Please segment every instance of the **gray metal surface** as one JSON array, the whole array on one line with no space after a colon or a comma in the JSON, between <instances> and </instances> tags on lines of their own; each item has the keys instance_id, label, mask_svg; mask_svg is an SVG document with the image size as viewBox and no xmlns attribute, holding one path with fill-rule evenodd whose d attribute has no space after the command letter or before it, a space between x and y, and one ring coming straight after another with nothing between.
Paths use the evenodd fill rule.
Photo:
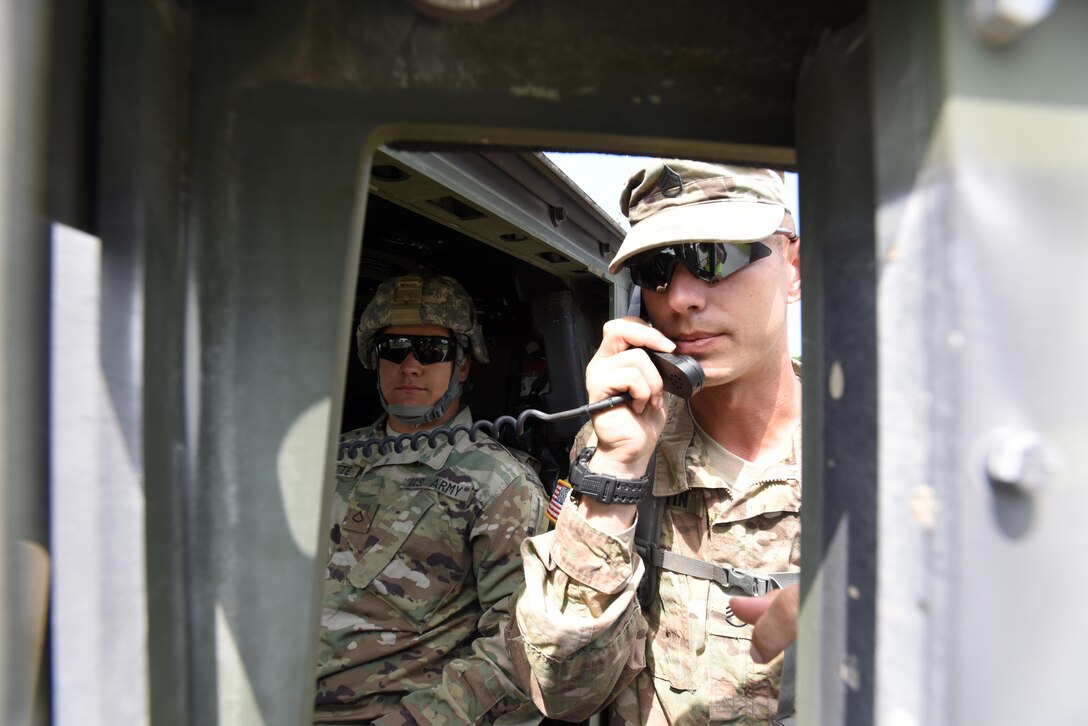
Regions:
<instances>
[{"instance_id":1,"label":"gray metal surface","mask_svg":"<svg viewBox=\"0 0 1088 726\"><path fill-rule=\"evenodd\" d=\"M1088 552L1079 519L1088 506L1088 465L1084 447L1087 401L1079 368L1088 351L1088 311L1078 291L1088 252L1081 202L1088 174L1088 87L1079 78L1088 64L1088 4L1064 2L1047 18L1002 49L991 48L973 32L962 3L911 5L877 3L874 27L879 275L880 457L880 571L876 721L891 724L957 724L1084 723L1088 714L1082 692L1088 624L1081 613L1087 585L1075 573ZM1011 431L1033 435L1063 462L1032 490L990 482L992 457L1019 457Z\"/></svg>"},{"instance_id":2,"label":"gray metal surface","mask_svg":"<svg viewBox=\"0 0 1088 726\"><path fill-rule=\"evenodd\" d=\"M802 239L804 432L803 573L805 594L798 651L798 723L809 724L870 724L874 689L873 673L877 566L876 478L877 400L874 221L872 211L872 134L868 83L870 42L867 24L861 22L822 38L799 80L797 104L800 207L803 220Z\"/></svg>"},{"instance_id":3,"label":"gray metal surface","mask_svg":"<svg viewBox=\"0 0 1088 726\"><path fill-rule=\"evenodd\" d=\"M45 168L50 2L6 2L0 5L0 582L0 717L6 724L44 723L48 713L38 673L40 640L26 637L30 622L24 604L29 596L32 571L24 554L29 546L46 543L46 443L47 359L45 330L48 324L48 249L42 216L45 205Z\"/></svg>"},{"instance_id":4,"label":"gray metal surface","mask_svg":"<svg viewBox=\"0 0 1088 726\"><path fill-rule=\"evenodd\" d=\"M323 542L326 502L351 329L351 311L362 232L362 206L367 168L359 163L362 140L352 129L334 134L316 124L297 123L286 128L267 123L260 109L242 108L233 129L239 134L209 141L196 165L201 187L194 202L203 212L193 230L193 318L188 343L201 351L190 374L199 396L190 409L193 448L188 518L191 583L188 606L192 722L206 724L303 723L312 706L320 575L318 554Z\"/></svg>"},{"instance_id":5,"label":"gray metal surface","mask_svg":"<svg viewBox=\"0 0 1088 726\"><path fill-rule=\"evenodd\" d=\"M101 367L129 461L141 483L146 509L146 593L129 592L129 599L147 598L147 681L150 719L154 723L191 723L189 636L192 574L189 517L192 481L188 464L195 452L186 434L190 413L186 402L191 394L188 361L200 351L185 342L189 288L187 233L191 211L187 186L190 116L192 23L189 11L179 3L147 3L136 0L114 0L91 7L85 32L96 51L87 59L95 64L85 134L93 167L81 191L90 210L90 231L102 240ZM122 530L131 524L120 519L113 525ZM125 598L124 583L119 583L117 597Z\"/></svg>"},{"instance_id":6,"label":"gray metal surface","mask_svg":"<svg viewBox=\"0 0 1088 726\"><path fill-rule=\"evenodd\" d=\"M123 408L117 410L102 363L102 320L114 312L104 301L101 240L57 224L52 236L50 387L50 513L53 586L51 608L53 723L59 726L98 726L148 723L147 574L145 555L145 509L139 459L126 446ZM125 352L139 360L138 346Z\"/></svg>"}]
</instances>

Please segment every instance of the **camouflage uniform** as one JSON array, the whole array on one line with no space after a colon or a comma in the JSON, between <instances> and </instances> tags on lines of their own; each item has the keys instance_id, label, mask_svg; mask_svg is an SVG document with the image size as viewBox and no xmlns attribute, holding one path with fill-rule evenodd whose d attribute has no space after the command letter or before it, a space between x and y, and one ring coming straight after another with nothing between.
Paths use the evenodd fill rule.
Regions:
<instances>
[{"instance_id":1,"label":"camouflage uniform","mask_svg":"<svg viewBox=\"0 0 1088 726\"><path fill-rule=\"evenodd\" d=\"M315 721L324 723L427 724L466 724L516 721L540 717L510 676L512 671L500 632L507 618L510 594L523 582L519 547L524 538L546 530L545 505L537 477L499 444L481 434L473 444L464 433L451 445L366 456L356 442L384 433L384 421L341 436L320 646ZM471 424L471 413L463 408L450 424Z\"/></svg>"},{"instance_id":2,"label":"camouflage uniform","mask_svg":"<svg viewBox=\"0 0 1088 726\"><path fill-rule=\"evenodd\" d=\"M634 527L613 537L592 528L573 506L564 507L555 530L526 541L521 549L526 568L526 586L516 602L516 615L508 627L507 640L522 682L530 684L535 702L552 717L582 720L614 699L612 724L646 724L769 723L775 718L782 656L764 666L753 662L749 654L752 627L726 616L730 592L709 581L661 570L657 597L645 619L637 604L636 589L647 568L634 551ZM670 396L668 419L659 444L653 495L667 498L660 543L665 550L750 571L792 571L800 566L800 427L795 433L793 451L783 462L764 467L747 464L741 471L723 475L710 468L704 442L696 431L686 401Z\"/></svg>"}]
</instances>

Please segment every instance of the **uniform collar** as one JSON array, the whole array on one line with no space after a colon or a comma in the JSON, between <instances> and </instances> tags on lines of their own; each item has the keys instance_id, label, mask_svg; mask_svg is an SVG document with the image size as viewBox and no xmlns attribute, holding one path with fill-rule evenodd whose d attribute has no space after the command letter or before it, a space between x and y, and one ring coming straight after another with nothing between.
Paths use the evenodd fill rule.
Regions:
<instances>
[{"instance_id":1,"label":"uniform collar","mask_svg":"<svg viewBox=\"0 0 1088 726\"><path fill-rule=\"evenodd\" d=\"M695 425L687 400L670 395L665 427L658 443L653 486L653 496L666 497L682 493L693 487L710 486L710 482L704 482L697 476L689 476L689 470L687 453L695 438ZM762 481L786 481L799 483L801 467L801 425L797 425L793 435L793 452L788 458L778 463L768 465L759 478ZM800 376L800 363L794 359L793 368L795 375Z\"/></svg>"},{"instance_id":2,"label":"uniform collar","mask_svg":"<svg viewBox=\"0 0 1088 726\"><path fill-rule=\"evenodd\" d=\"M410 443L406 443L403 450L398 453L391 446L387 453L380 455L369 463L369 467L396 464L412 464L425 465L437 471L445 467L446 462L453 451L465 451L472 446L467 433L458 433L452 446L444 434L439 433L434 437L439 444L432 448L424 438L418 450L412 450ZM462 406L455 417L439 428L448 429L459 425L467 428L472 425L472 415L468 406ZM374 426L376 433L386 429L387 417L383 416ZM389 431L390 436L396 436L395 432ZM419 433L427 434L427 430Z\"/></svg>"}]
</instances>

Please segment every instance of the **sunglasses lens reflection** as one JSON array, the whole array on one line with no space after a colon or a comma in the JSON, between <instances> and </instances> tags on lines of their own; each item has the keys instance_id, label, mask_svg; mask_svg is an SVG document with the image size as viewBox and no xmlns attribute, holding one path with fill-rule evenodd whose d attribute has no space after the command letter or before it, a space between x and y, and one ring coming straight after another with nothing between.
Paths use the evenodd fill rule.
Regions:
<instances>
[{"instance_id":1,"label":"sunglasses lens reflection","mask_svg":"<svg viewBox=\"0 0 1088 726\"><path fill-rule=\"evenodd\" d=\"M403 363L410 351L418 362L424 365L428 365L453 360L455 356L455 342L450 338L442 336L382 335L376 340L376 351L378 358L397 364Z\"/></svg>"},{"instance_id":2,"label":"sunglasses lens reflection","mask_svg":"<svg viewBox=\"0 0 1088 726\"><path fill-rule=\"evenodd\" d=\"M747 265L770 254L770 248L760 242L750 243L700 243L684 244L651 250L633 258L629 266L633 283L641 287L662 292L671 280L677 264L682 264L696 278L709 284L714 284Z\"/></svg>"}]
</instances>

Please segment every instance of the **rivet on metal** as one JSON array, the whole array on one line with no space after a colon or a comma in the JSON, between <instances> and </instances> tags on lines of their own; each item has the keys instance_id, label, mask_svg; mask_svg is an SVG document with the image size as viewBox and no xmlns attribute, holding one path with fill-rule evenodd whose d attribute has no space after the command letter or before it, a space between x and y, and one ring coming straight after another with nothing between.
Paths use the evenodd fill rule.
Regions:
<instances>
[{"instance_id":1,"label":"rivet on metal","mask_svg":"<svg viewBox=\"0 0 1088 726\"><path fill-rule=\"evenodd\" d=\"M1012 428L1002 428L992 432L986 454L986 473L991 481L1011 486L1025 493L1037 491L1043 488L1065 468L1063 458L1057 446L1037 432Z\"/></svg>"}]
</instances>

